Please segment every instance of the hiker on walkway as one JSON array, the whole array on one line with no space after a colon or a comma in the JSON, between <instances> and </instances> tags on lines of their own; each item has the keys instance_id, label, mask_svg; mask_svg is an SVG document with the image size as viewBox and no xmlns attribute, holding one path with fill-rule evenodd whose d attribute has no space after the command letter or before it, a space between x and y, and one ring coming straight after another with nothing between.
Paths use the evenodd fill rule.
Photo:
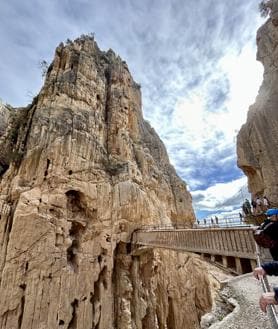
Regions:
<instances>
[{"instance_id":1,"label":"hiker on walkway","mask_svg":"<svg viewBox=\"0 0 278 329\"><path fill-rule=\"evenodd\" d=\"M272 208L274 209L268 209L265 214L268 218L260 225L260 229L263 229L265 234L269 236L272 240L277 241L277 244L273 247L269 249L270 253L272 257L275 261L278 261L278 209ZM268 224L273 223L270 225Z\"/></svg>"},{"instance_id":2,"label":"hiker on walkway","mask_svg":"<svg viewBox=\"0 0 278 329\"><path fill-rule=\"evenodd\" d=\"M255 200L253 198L251 202L252 208L252 212L255 216L256 212L256 205L257 205Z\"/></svg>"},{"instance_id":3,"label":"hiker on walkway","mask_svg":"<svg viewBox=\"0 0 278 329\"><path fill-rule=\"evenodd\" d=\"M263 205L262 201L258 196L256 199L256 214L261 214L263 210L262 209L262 205Z\"/></svg>"},{"instance_id":4,"label":"hiker on walkway","mask_svg":"<svg viewBox=\"0 0 278 329\"><path fill-rule=\"evenodd\" d=\"M245 199L245 200L242 206L243 211L245 215L247 215L251 214L251 205L248 199Z\"/></svg>"},{"instance_id":5,"label":"hiker on walkway","mask_svg":"<svg viewBox=\"0 0 278 329\"><path fill-rule=\"evenodd\" d=\"M264 232L272 239L277 241L277 245L269 249L272 257L274 261L262 264L261 266L254 269L253 274L258 280L266 275L278 275L278 209L272 208L274 209L268 209L265 214L269 217L261 224L261 228L265 228ZM265 312L268 305L274 305L278 304L278 287L276 287L273 292L267 292L262 294L259 300L259 304L262 311ZM268 224L272 223L272 225Z\"/></svg>"},{"instance_id":6,"label":"hiker on walkway","mask_svg":"<svg viewBox=\"0 0 278 329\"><path fill-rule=\"evenodd\" d=\"M278 275L278 264L277 260L272 262L265 263L260 267L258 267L254 269L253 273L254 277L258 280L262 278L266 275ZM262 311L265 312L268 305L278 304L278 287L274 287L274 291L272 292L267 292L262 294L259 300L259 304Z\"/></svg>"},{"instance_id":7,"label":"hiker on walkway","mask_svg":"<svg viewBox=\"0 0 278 329\"><path fill-rule=\"evenodd\" d=\"M265 195L263 198L263 211L267 211L268 207L269 209L270 203L267 197Z\"/></svg>"}]
</instances>

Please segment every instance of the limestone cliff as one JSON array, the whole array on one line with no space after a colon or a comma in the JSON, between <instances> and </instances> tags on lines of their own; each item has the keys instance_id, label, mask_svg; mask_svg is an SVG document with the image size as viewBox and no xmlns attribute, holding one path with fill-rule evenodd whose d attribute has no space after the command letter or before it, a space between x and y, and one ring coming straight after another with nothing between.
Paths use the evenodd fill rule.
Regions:
<instances>
[{"instance_id":1,"label":"limestone cliff","mask_svg":"<svg viewBox=\"0 0 278 329\"><path fill-rule=\"evenodd\" d=\"M181 224L191 226L194 218L190 195L185 184L176 174L170 163L164 146L155 132L142 117L140 86L133 81L126 64L112 51L102 52L92 37L84 36L72 42L58 45L54 59L48 70L43 88L30 106L10 112L1 128L0 143L1 187L0 250L0 329L53 329L57 328L82 329L142 328L147 329L166 328L171 329L198 328L201 315L212 306L210 283L204 265L196 258L174 252L150 251L138 256L130 254L130 237L133 230L147 224L160 224L164 225ZM10 110L2 106L1 113Z\"/></svg>"},{"instance_id":2,"label":"limestone cliff","mask_svg":"<svg viewBox=\"0 0 278 329\"><path fill-rule=\"evenodd\" d=\"M278 24L276 18L272 15L267 21L257 32L257 59L264 65L264 78L255 103L250 107L246 124L243 125L238 135L237 142L238 165L248 177L248 183L250 192L254 195L262 196L265 195L270 199L272 205L278 205L278 186L277 182L278 172L277 158L278 146L278 113L277 109L278 103L278 73L277 69L278 65Z\"/></svg>"}]
</instances>

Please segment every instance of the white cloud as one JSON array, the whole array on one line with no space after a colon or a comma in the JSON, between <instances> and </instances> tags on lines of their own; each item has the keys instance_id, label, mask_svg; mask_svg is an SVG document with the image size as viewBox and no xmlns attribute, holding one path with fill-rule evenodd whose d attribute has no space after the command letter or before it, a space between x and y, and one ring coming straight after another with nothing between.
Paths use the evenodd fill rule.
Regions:
<instances>
[{"instance_id":1,"label":"white cloud","mask_svg":"<svg viewBox=\"0 0 278 329\"><path fill-rule=\"evenodd\" d=\"M236 180L225 183L218 183L203 190L198 190L191 192L193 198L193 202L196 208L209 211L215 211L219 210L222 212L227 211L231 211L240 206L246 196L246 190L247 180L245 176ZM195 203L194 198L198 199ZM227 205L227 200L229 201Z\"/></svg>"},{"instance_id":2,"label":"white cloud","mask_svg":"<svg viewBox=\"0 0 278 329\"><path fill-rule=\"evenodd\" d=\"M220 65L222 69L227 75L230 85L230 91L228 96L226 105L228 110L226 116L222 121L222 125L230 138L234 136L235 132L246 120L246 113L249 106L254 103L260 85L262 81L263 73L263 68L261 64L255 61L255 57L256 49L252 43L247 43L241 50L240 54L228 53L220 60Z\"/></svg>"},{"instance_id":3,"label":"white cloud","mask_svg":"<svg viewBox=\"0 0 278 329\"><path fill-rule=\"evenodd\" d=\"M250 43L243 48L239 54L233 49L228 49L227 53L216 62L211 77L195 88L190 94L185 97L178 99L173 113L171 127L182 130L183 134L181 144L185 143L194 150L202 153L206 148L209 141L215 140L218 145L224 148L229 144L233 144L237 132L246 119L247 108L253 103L257 94L262 78L262 64L256 63L254 55L256 51L253 43ZM229 83L229 89L223 96L223 102L216 110L209 102L213 95L211 94L217 90L211 90L211 84L217 81L221 89L221 83L223 86L223 78ZM221 134L221 140L216 141L220 132Z\"/></svg>"},{"instance_id":4,"label":"white cloud","mask_svg":"<svg viewBox=\"0 0 278 329\"><path fill-rule=\"evenodd\" d=\"M186 181L193 192L198 189L204 191L220 182L236 182L241 173L236 169L235 136L241 125L245 121L248 108L254 101L262 76L262 66L256 62L255 36L256 30L262 21L258 14L257 3L252 0L233 0L229 1L217 0L179 0L152 2L146 1L80 0L72 2L65 0L40 2L33 0L27 1L11 0L1 5L0 18L0 42L2 46L0 69L0 97L13 105L21 106L30 101L26 95L28 91L35 93L40 87L41 81L37 64L40 59L51 60L55 46L68 38L74 38L83 33L94 32L100 48L106 49L111 48L127 62L135 80L142 85L142 96L144 114L166 144L171 160L176 167L179 175ZM224 189L222 199L213 200L209 193L203 194L207 198L204 208L223 201L229 197Z\"/></svg>"}]
</instances>

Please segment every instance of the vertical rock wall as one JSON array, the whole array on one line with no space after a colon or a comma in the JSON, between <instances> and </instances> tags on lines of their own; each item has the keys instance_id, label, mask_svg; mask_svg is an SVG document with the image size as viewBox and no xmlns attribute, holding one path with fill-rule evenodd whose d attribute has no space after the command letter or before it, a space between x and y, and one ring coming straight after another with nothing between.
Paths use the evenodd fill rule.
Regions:
<instances>
[{"instance_id":1,"label":"vertical rock wall","mask_svg":"<svg viewBox=\"0 0 278 329\"><path fill-rule=\"evenodd\" d=\"M169 328L198 328L200 315L211 307L210 285L200 262L191 257L171 252L171 257L162 252L150 251L144 256L131 256L130 251L130 235L133 230L147 224L182 224L191 226L194 218L190 195L185 184L176 174L170 163L164 146L155 132L142 118L140 88L133 80L125 63L111 51L101 52L92 38L83 37L56 48L54 60L49 67L43 89L28 108L15 110L4 126L0 141L0 163L4 169L1 173L0 226L0 329L56 329ZM188 309L183 308L189 300Z\"/></svg>"},{"instance_id":2,"label":"vertical rock wall","mask_svg":"<svg viewBox=\"0 0 278 329\"><path fill-rule=\"evenodd\" d=\"M264 78L255 103L250 107L246 124L243 125L238 135L237 142L238 165L248 177L248 183L250 192L254 195L262 196L266 195L274 206L278 206L278 186L277 182L278 170L277 160L278 144L278 73L277 69L278 65L278 26L277 19L272 15L267 22L257 31L257 59L264 65Z\"/></svg>"}]
</instances>

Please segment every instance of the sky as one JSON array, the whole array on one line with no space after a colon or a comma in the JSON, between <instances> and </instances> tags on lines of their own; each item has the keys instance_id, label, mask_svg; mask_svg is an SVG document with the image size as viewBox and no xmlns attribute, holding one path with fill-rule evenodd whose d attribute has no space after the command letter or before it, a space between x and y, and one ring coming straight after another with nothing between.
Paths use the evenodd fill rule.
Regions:
<instances>
[{"instance_id":1,"label":"sky","mask_svg":"<svg viewBox=\"0 0 278 329\"><path fill-rule=\"evenodd\" d=\"M135 81L141 85L144 118L152 125L166 146L170 159L178 174L187 184L188 190L192 193L194 210L198 218L211 215L238 211L244 198L249 196L246 186L247 180L236 164L236 136L241 126L246 120L248 108L255 100L259 87L262 82L263 69L261 64L256 61L256 31L263 21L258 12L258 1L251 0L74 0L1 0L0 21L0 42L1 46L0 65L0 97L2 101L16 107L27 105L39 91L43 83L39 62L43 60L52 61L55 49L60 42L76 38L82 34L94 33L95 39L102 50L112 49L127 63Z\"/></svg>"}]
</instances>

